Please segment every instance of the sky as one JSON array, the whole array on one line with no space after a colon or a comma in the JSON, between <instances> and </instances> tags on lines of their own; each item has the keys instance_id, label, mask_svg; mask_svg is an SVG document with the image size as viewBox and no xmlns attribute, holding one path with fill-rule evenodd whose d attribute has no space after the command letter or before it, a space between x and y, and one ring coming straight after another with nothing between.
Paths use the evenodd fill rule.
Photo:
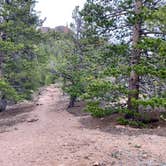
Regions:
<instances>
[{"instance_id":1,"label":"sky","mask_svg":"<svg viewBox=\"0 0 166 166\"><path fill-rule=\"evenodd\" d=\"M55 26L64 25L69 25L71 23L72 19L72 12L76 5L82 7L86 0L38 0L37 4L36 5L36 10L39 11L40 11L40 15L42 19L47 18L43 25L44 26L54 28Z\"/></svg>"}]
</instances>

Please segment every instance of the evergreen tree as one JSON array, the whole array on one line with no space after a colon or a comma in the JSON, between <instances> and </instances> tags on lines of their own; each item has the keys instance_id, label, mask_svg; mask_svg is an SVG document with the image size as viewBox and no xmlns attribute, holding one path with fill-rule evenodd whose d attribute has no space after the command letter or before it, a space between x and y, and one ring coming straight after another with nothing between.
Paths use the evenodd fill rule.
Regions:
<instances>
[{"instance_id":1,"label":"evergreen tree","mask_svg":"<svg viewBox=\"0 0 166 166\"><path fill-rule=\"evenodd\" d=\"M63 86L62 84L62 88L66 94L67 93L70 97L70 100L69 107L73 107L77 98L83 93L82 74L83 76L82 64L83 66L82 52L80 55L79 41L73 33L69 34L64 33L60 33L58 36L58 40L57 41L57 36L52 42L53 48L52 46L51 53L52 55L50 61L51 66L51 70L54 75L61 80L62 80Z\"/></svg>"},{"instance_id":2,"label":"evergreen tree","mask_svg":"<svg viewBox=\"0 0 166 166\"><path fill-rule=\"evenodd\" d=\"M112 57L119 62L115 64L111 63L106 66L107 76L110 76L116 78L116 82L122 82L122 90L119 86L119 92L128 93L128 109L133 111L138 110L139 103L140 104L145 106L149 105L154 106L164 105L165 87L164 83L165 79L165 50L166 46L165 35L165 8L166 2L158 0L137 0L133 1L129 0L113 0L109 1L105 0L87 0L87 1L82 12L83 17L90 29L92 29L97 35L109 38L110 42L110 52L106 54L108 56L102 56L104 57L103 61L109 62L109 59ZM107 84L109 89L114 89L118 90L118 87ZM128 76L129 80L127 86L126 84L126 80ZM119 76L115 77L115 72ZM126 86L128 89L124 90ZM103 88L100 88L102 92ZM119 77L121 79L118 81ZM123 65L127 65L126 67Z\"/></svg>"},{"instance_id":3,"label":"evergreen tree","mask_svg":"<svg viewBox=\"0 0 166 166\"><path fill-rule=\"evenodd\" d=\"M1 79L2 83L8 85L22 98L29 98L32 92L39 86L40 82L40 73L39 69L40 57L38 54L38 44L41 40L41 34L39 30L36 29L40 26L42 22L40 21L34 8L36 2L33 0L27 0L29 1L21 0L6 1L0 0L0 8L1 20L0 29L1 35L0 46L0 61ZM10 89L7 90L4 88L9 86L5 86L1 90L1 97L9 98L6 92L12 90ZM16 99L15 95L13 95L13 98Z\"/></svg>"},{"instance_id":4,"label":"evergreen tree","mask_svg":"<svg viewBox=\"0 0 166 166\"><path fill-rule=\"evenodd\" d=\"M69 107L73 107L77 99L81 97L85 92L85 90L89 83L89 80L97 74L97 67L94 63L90 63L89 61L89 57L94 58L95 58L95 54L100 51L99 50L100 46L98 36L94 39L90 38L91 37L84 33L86 30L86 26L81 16L79 11L79 7L78 6L74 9L73 14L73 22L71 25L71 33L65 34L61 34L60 36L60 40L57 40L55 46L54 45L55 51L56 49L58 53L55 54L55 65L54 69L57 74L63 79L63 90L70 96L70 100ZM95 41L95 44L91 41Z\"/></svg>"}]
</instances>

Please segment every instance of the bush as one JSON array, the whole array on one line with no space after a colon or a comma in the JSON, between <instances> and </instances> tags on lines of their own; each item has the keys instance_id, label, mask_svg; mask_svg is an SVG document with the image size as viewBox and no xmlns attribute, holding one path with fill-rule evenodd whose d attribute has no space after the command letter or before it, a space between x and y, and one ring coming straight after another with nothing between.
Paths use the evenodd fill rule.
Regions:
<instances>
[{"instance_id":1,"label":"bush","mask_svg":"<svg viewBox=\"0 0 166 166\"><path fill-rule=\"evenodd\" d=\"M100 102L89 102L87 105L86 109L85 110L85 111L90 112L93 117L98 117L99 118L110 115L113 113L114 113L114 111L110 109L106 109L100 108L99 103Z\"/></svg>"},{"instance_id":2,"label":"bush","mask_svg":"<svg viewBox=\"0 0 166 166\"><path fill-rule=\"evenodd\" d=\"M146 126L143 122L135 120L130 119L126 119L121 117L122 118L118 118L117 121L120 125L127 125L138 128L145 128Z\"/></svg>"},{"instance_id":3,"label":"bush","mask_svg":"<svg viewBox=\"0 0 166 166\"><path fill-rule=\"evenodd\" d=\"M0 100L4 95L6 99L11 100L18 101L20 99L17 93L14 88L11 87L8 83L3 80L0 80Z\"/></svg>"}]
</instances>

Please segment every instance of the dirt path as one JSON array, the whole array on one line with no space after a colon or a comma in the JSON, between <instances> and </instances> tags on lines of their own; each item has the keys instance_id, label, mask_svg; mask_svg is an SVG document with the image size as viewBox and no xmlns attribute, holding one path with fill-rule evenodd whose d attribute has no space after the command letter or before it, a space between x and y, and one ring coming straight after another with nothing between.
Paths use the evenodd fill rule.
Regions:
<instances>
[{"instance_id":1,"label":"dirt path","mask_svg":"<svg viewBox=\"0 0 166 166\"><path fill-rule=\"evenodd\" d=\"M108 127L102 130L97 126L91 128L87 126L92 122L92 118L88 115L82 116L76 116L66 111L67 99L62 94L59 89L52 86L50 86L43 91L39 99L38 104L32 111L26 111L7 117L3 116L0 120L0 128L5 127L4 131L0 133L0 166L98 166L102 165L111 166L115 165L120 166L166 166L166 137L149 134L141 134L142 131L134 129L119 127L121 126L115 126L113 130L108 129ZM9 124L9 118L12 119ZM133 132L138 134L129 134Z\"/></svg>"}]
</instances>

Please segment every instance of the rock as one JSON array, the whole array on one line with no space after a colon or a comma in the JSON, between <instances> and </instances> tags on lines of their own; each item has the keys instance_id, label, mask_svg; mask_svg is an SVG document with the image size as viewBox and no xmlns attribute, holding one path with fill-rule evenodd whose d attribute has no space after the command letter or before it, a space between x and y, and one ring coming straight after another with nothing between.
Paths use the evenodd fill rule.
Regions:
<instances>
[{"instance_id":1,"label":"rock","mask_svg":"<svg viewBox=\"0 0 166 166\"><path fill-rule=\"evenodd\" d=\"M141 145L136 145L133 147L137 148L141 148Z\"/></svg>"},{"instance_id":2,"label":"rock","mask_svg":"<svg viewBox=\"0 0 166 166\"><path fill-rule=\"evenodd\" d=\"M166 117L164 115L160 115L160 119L164 121L166 121Z\"/></svg>"},{"instance_id":3,"label":"rock","mask_svg":"<svg viewBox=\"0 0 166 166\"><path fill-rule=\"evenodd\" d=\"M44 104L38 103L35 104L38 106L42 105Z\"/></svg>"},{"instance_id":4,"label":"rock","mask_svg":"<svg viewBox=\"0 0 166 166\"><path fill-rule=\"evenodd\" d=\"M148 156L145 152L142 156L142 158L147 159L148 157Z\"/></svg>"},{"instance_id":5,"label":"rock","mask_svg":"<svg viewBox=\"0 0 166 166\"><path fill-rule=\"evenodd\" d=\"M91 166L102 166L101 163L97 162L96 162Z\"/></svg>"},{"instance_id":6,"label":"rock","mask_svg":"<svg viewBox=\"0 0 166 166\"><path fill-rule=\"evenodd\" d=\"M115 152L112 152L111 156L113 157L111 158L120 159L121 154L122 153L118 151L113 151Z\"/></svg>"},{"instance_id":7,"label":"rock","mask_svg":"<svg viewBox=\"0 0 166 166\"><path fill-rule=\"evenodd\" d=\"M31 119L26 121L29 123L32 123L38 121L40 119Z\"/></svg>"},{"instance_id":8,"label":"rock","mask_svg":"<svg viewBox=\"0 0 166 166\"><path fill-rule=\"evenodd\" d=\"M89 160L89 156L86 156L83 158Z\"/></svg>"},{"instance_id":9,"label":"rock","mask_svg":"<svg viewBox=\"0 0 166 166\"><path fill-rule=\"evenodd\" d=\"M115 127L118 129L125 129L127 127L120 125L116 125Z\"/></svg>"}]
</instances>

